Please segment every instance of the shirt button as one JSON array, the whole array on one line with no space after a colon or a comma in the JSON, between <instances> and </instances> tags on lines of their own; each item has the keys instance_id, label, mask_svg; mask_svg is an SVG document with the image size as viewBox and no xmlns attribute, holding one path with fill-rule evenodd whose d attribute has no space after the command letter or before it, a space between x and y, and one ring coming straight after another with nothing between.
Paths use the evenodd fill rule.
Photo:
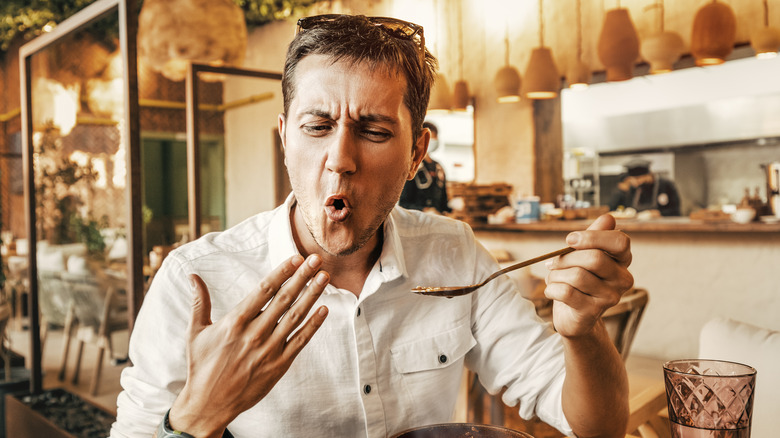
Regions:
<instances>
[{"instance_id":1,"label":"shirt button","mask_svg":"<svg viewBox=\"0 0 780 438\"><path fill-rule=\"evenodd\" d=\"M364 394L368 395L371 391L371 386L367 384L366 384L363 389Z\"/></svg>"},{"instance_id":2,"label":"shirt button","mask_svg":"<svg viewBox=\"0 0 780 438\"><path fill-rule=\"evenodd\" d=\"M358 318L361 314L361 309L359 306L357 309L356 315Z\"/></svg>"},{"instance_id":3,"label":"shirt button","mask_svg":"<svg viewBox=\"0 0 780 438\"><path fill-rule=\"evenodd\" d=\"M445 364L446 363L448 359L446 355L445 354L441 354L438 359L441 364Z\"/></svg>"}]
</instances>

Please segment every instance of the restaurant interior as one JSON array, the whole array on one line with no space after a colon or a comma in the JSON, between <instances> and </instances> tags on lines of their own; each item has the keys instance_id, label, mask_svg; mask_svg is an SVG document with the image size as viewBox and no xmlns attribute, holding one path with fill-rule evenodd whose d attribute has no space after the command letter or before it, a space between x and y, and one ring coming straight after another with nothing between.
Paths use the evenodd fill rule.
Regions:
<instances>
[{"instance_id":1,"label":"restaurant interior","mask_svg":"<svg viewBox=\"0 0 780 438\"><path fill-rule=\"evenodd\" d=\"M210 232L228 229L254 214L280 206L291 190L276 126L282 106L281 80L286 50L300 17L328 13L394 17L423 25L427 49L440 61L426 120L438 125L440 146L431 155L446 171L452 218L465 221L502 267L560 248L569 232L586 228L599 215L610 212L631 240L634 287L603 317L628 370L630 409L627 437L671 437L663 364L673 359L710 358L750 364L758 373L752 417L752 437L765 438L780 427L780 270L780 0L283 0L85 0L37 1L9 0L0 5L0 291L0 397L0 436L106 436L115 416L120 374L126 366L129 335L149 284L169 251ZM563 436L537 419L526 420L481 387L477 376L465 371L454 422L503 426L538 438ZM631 160L642 159L656 176L673 182L680 197L679 215L663 216L654 208L610 205ZM544 295L546 266L539 264L509 273L543 319L551 319L552 304ZM81 421L55 407L67 399L84 405Z\"/></svg>"}]
</instances>

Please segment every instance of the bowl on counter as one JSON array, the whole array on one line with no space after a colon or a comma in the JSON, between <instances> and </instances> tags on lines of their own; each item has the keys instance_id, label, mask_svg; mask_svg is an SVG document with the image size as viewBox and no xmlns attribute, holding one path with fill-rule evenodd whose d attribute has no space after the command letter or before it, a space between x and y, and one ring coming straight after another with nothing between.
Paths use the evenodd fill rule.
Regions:
<instances>
[{"instance_id":1,"label":"bowl on counter","mask_svg":"<svg viewBox=\"0 0 780 438\"><path fill-rule=\"evenodd\" d=\"M419 427L402 432L392 438L533 438L533 436L523 432L497 426L480 424L466 423L444 423Z\"/></svg>"},{"instance_id":2,"label":"bowl on counter","mask_svg":"<svg viewBox=\"0 0 780 438\"><path fill-rule=\"evenodd\" d=\"M737 208L731 215L732 221L742 224L746 224L751 222L754 218L756 213L755 209L751 208Z\"/></svg>"}]
</instances>

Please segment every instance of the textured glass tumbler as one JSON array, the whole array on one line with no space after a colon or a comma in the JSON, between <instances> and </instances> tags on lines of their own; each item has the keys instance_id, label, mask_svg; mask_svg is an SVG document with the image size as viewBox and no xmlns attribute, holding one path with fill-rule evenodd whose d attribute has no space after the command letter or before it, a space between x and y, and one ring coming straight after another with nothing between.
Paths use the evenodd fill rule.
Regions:
<instances>
[{"instance_id":1,"label":"textured glass tumbler","mask_svg":"<svg viewBox=\"0 0 780 438\"><path fill-rule=\"evenodd\" d=\"M738 363L714 360L693 359L670 361L663 365L668 408L672 438L749 438L756 376L756 370L749 366Z\"/></svg>"}]
</instances>

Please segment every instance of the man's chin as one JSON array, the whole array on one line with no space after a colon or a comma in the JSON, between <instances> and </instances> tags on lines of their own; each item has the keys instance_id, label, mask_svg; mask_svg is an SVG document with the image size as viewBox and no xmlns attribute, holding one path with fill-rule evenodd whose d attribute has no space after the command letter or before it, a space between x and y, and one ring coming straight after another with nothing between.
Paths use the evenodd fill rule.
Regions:
<instances>
[{"instance_id":1,"label":"man's chin","mask_svg":"<svg viewBox=\"0 0 780 438\"><path fill-rule=\"evenodd\" d=\"M359 250L362 246L351 239L343 239L345 240L336 239L334 240L339 240L335 242L329 241L334 239L330 239L327 241L321 241L316 239L319 246L328 254L335 256L347 256L352 254Z\"/></svg>"}]
</instances>

